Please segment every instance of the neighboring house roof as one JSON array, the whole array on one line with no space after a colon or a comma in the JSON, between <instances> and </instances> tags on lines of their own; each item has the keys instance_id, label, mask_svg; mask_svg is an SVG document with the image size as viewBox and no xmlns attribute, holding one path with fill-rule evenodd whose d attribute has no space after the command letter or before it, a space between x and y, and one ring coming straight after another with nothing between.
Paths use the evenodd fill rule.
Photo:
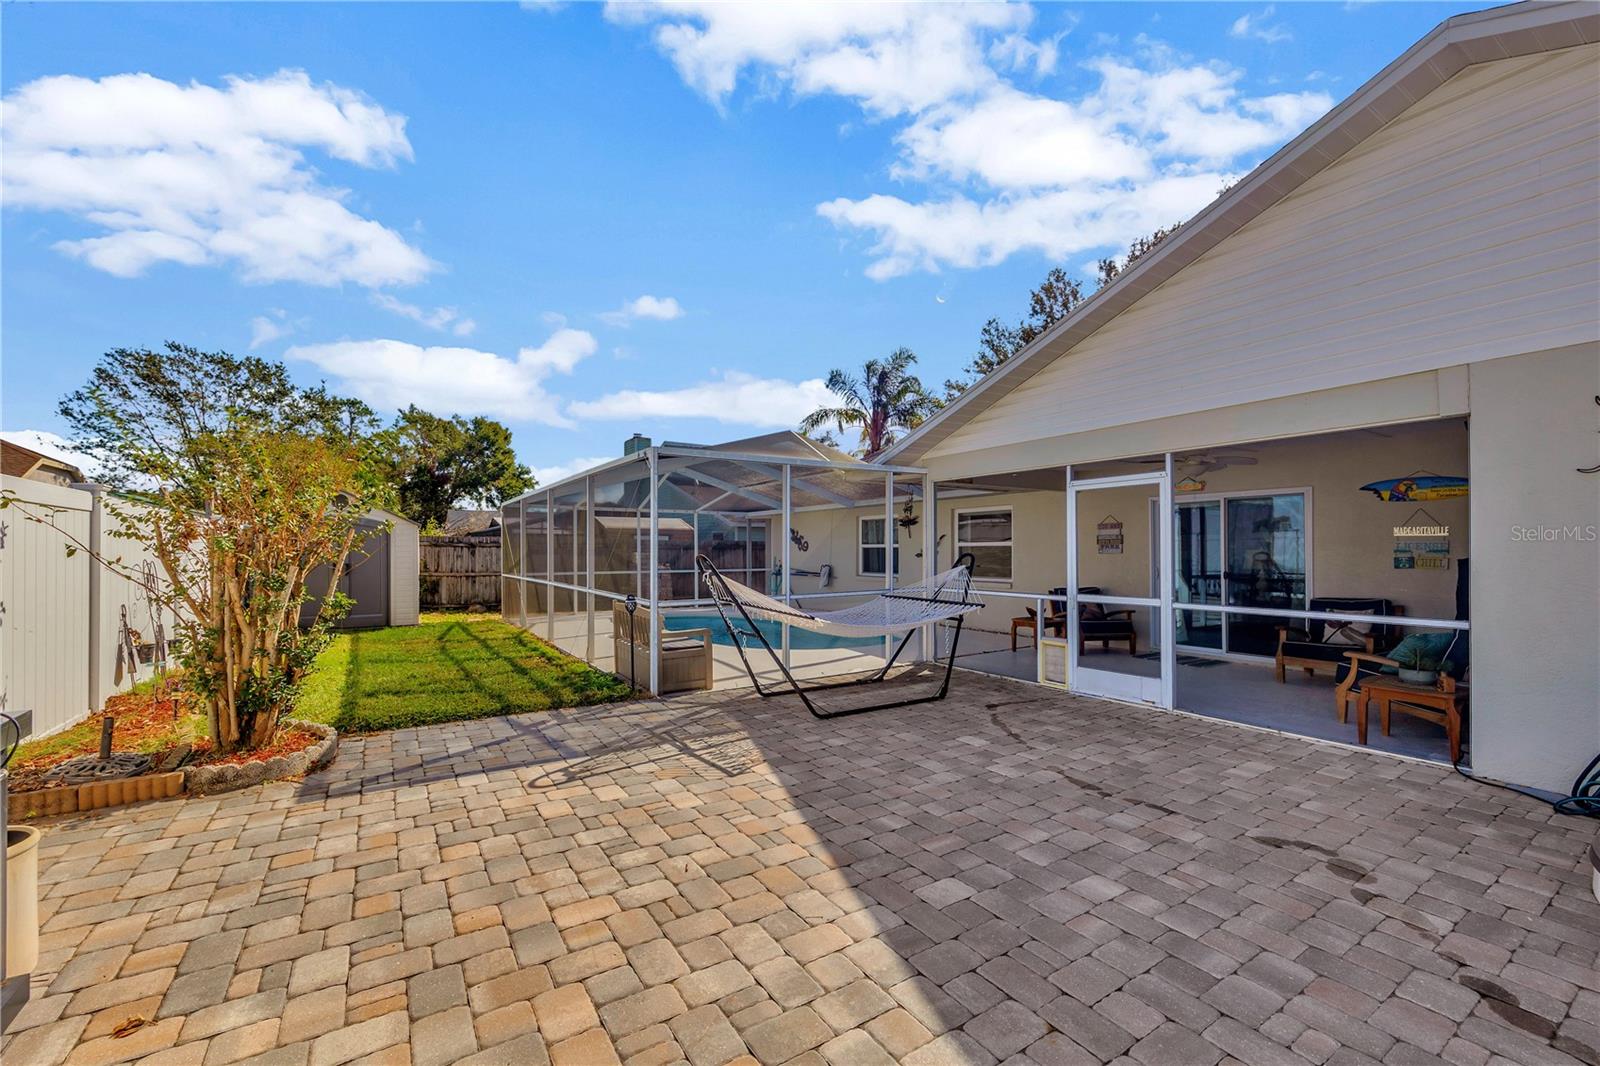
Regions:
<instances>
[{"instance_id":1,"label":"neighboring house roof","mask_svg":"<svg viewBox=\"0 0 1600 1066\"><path fill-rule=\"evenodd\" d=\"M0 470L4 475L62 485L82 483L87 480L80 469L69 463L8 440L2 440L0 444Z\"/></svg>"},{"instance_id":2,"label":"neighboring house roof","mask_svg":"<svg viewBox=\"0 0 1600 1066\"><path fill-rule=\"evenodd\" d=\"M500 513L498 509L450 508L442 527L444 534L452 536L462 536L486 534L498 535Z\"/></svg>"},{"instance_id":3,"label":"neighboring house roof","mask_svg":"<svg viewBox=\"0 0 1600 1066\"><path fill-rule=\"evenodd\" d=\"M1600 5L1582 0L1552 3L1526 2L1447 19L1319 120L1067 316L908 435L870 461L891 464L912 463L1001 399L1317 174L1469 65L1589 44L1600 40Z\"/></svg>"}]
</instances>

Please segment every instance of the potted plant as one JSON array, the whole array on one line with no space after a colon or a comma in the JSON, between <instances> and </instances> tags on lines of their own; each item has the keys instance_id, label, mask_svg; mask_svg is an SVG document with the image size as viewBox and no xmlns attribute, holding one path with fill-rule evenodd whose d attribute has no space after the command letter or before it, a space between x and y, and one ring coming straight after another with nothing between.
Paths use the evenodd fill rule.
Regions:
<instances>
[{"instance_id":1,"label":"potted plant","mask_svg":"<svg viewBox=\"0 0 1600 1066\"><path fill-rule=\"evenodd\" d=\"M1437 683L1439 674L1440 661L1422 647L1403 646L1396 649L1394 657L1398 667L1398 674L1401 681L1413 684L1430 685Z\"/></svg>"}]
</instances>

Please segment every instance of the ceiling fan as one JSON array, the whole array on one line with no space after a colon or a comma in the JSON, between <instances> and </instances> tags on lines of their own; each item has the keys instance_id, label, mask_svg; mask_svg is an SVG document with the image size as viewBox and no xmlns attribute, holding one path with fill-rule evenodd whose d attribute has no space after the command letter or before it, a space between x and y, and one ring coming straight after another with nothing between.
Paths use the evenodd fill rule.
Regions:
<instances>
[{"instance_id":1,"label":"ceiling fan","mask_svg":"<svg viewBox=\"0 0 1600 1066\"><path fill-rule=\"evenodd\" d=\"M1239 451L1201 451L1173 454L1174 467L1182 468L1190 476L1198 476L1230 467L1256 465L1259 459ZM1165 460L1160 458L1135 460L1144 464L1161 464Z\"/></svg>"}]
</instances>

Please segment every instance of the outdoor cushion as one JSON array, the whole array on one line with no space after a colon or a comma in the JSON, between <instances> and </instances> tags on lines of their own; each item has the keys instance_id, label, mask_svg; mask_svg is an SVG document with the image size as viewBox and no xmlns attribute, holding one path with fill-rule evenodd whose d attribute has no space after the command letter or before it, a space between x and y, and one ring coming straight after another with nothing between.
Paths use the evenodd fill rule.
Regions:
<instances>
[{"instance_id":1,"label":"outdoor cushion","mask_svg":"<svg viewBox=\"0 0 1600 1066\"><path fill-rule=\"evenodd\" d=\"M1416 632L1408 635L1388 653L1388 657L1405 665L1414 653L1431 663L1443 664L1449 672L1446 654L1455 640L1456 634L1451 631Z\"/></svg>"},{"instance_id":2,"label":"outdoor cushion","mask_svg":"<svg viewBox=\"0 0 1600 1066\"><path fill-rule=\"evenodd\" d=\"M1361 647L1364 642L1360 639L1370 633L1375 639L1376 648L1381 652L1393 637L1390 626L1382 622L1358 623L1342 628L1338 624L1316 619L1311 619L1296 625L1312 643L1321 643L1337 640L1345 647ZM1394 602L1384 598L1314 597L1307 603L1307 609L1314 612L1354 614L1393 615Z\"/></svg>"},{"instance_id":3,"label":"outdoor cushion","mask_svg":"<svg viewBox=\"0 0 1600 1066\"><path fill-rule=\"evenodd\" d=\"M1353 646L1339 644L1289 640L1284 642L1283 649L1285 655L1297 659L1308 659L1331 663L1340 663L1345 661L1345 653Z\"/></svg>"}]
</instances>

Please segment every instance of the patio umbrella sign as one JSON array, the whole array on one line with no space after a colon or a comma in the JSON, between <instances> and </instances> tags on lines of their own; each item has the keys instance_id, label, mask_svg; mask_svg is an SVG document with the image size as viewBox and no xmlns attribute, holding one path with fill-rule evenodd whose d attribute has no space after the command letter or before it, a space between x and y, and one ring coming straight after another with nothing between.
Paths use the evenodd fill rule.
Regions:
<instances>
[{"instance_id":1,"label":"patio umbrella sign","mask_svg":"<svg viewBox=\"0 0 1600 1066\"><path fill-rule=\"evenodd\" d=\"M1449 539L1450 527L1420 507L1404 523L1393 528L1394 542L1393 569L1448 569L1450 554Z\"/></svg>"},{"instance_id":2,"label":"patio umbrella sign","mask_svg":"<svg viewBox=\"0 0 1600 1066\"><path fill-rule=\"evenodd\" d=\"M1097 550L1099 554L1122 554L1124 543L1123 523L1113 515L1109 515L1097 524Z\"/></svg>"}]
</instances>

